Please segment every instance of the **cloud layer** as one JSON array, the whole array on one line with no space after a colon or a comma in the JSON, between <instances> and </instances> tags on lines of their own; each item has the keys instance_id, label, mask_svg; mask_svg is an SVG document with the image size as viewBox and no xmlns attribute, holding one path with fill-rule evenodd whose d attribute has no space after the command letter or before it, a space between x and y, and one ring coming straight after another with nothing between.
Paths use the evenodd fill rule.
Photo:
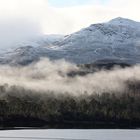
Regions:
<instances>
[{"instance_id":1,"label":"cloud layer","mask_svg":"<svg viewBox=\"0 0 140 140\"><path fill-rule=\"evenodd\" d=\"M98 93L99 94L106 92L112 93L121 93L127 90L126 83L128 81L140 81L140 66L136 66L124 69L118 68L108 71L104 70L98 71L92 74L90 74L83 76L79 76L71 77L67 75L69 72L74 71L78 71L79 68L75 65L67 62L63 60L55 61L51 61L47 59L44 59L39 62L38 63L23 67L0 66L0 85L8 84L10 86L14 86L14 85L18 86L35 91L43 92L47 93L48 91L52 91L56 93L70 93L76 95L80 95L85 93L90 94Z\"/></svg>"},{"instance_id":2,"label":"cloud layer","mask_svg":"<svg viewBox=\"0 0 140 140\"><path fill-rule=\"evenodd\" d=\"M34 0L36 1L30 0L26 0L22 1L16 0L0 0L0 49L3 48L10 47L22 42L26 41L42 34L41 32L41 28L40 15L42 14L40 10L42 5L44 4L44 1L42 0Z\"/></svg>"}]
</instances>

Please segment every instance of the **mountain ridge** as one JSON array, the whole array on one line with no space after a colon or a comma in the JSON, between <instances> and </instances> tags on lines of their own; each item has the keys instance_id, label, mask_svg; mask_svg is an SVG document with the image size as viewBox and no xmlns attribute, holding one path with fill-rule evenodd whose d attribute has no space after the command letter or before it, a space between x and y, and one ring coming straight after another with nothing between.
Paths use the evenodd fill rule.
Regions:
<instances>
[{"instance_id":1,"label":"mountain ridge","mask_svg":"<svg viewBox=\"0 0 140 140\"><path fill-rule=\"evenodd\" d=\"M42 41L39 43L37 43L41 45L35 46L30 45L19 47L7 53L8 52L1 54L0 61L0 63L4 64L8 63L9 64L23 64L30 63L36 61L37 61L42 57L47 57L51 59L51 60L64 59L73 63L80 64L94 63L95 62L101 60L107 59L121 61L131 64L133 64L140 63L140 22L138 22L131 20L119 17L114 19L113 19L108 22L105 23L93 24L90 26L72 34L64 36L52 36L47 36L43 37Z\"/></svg>"}]
</instances>

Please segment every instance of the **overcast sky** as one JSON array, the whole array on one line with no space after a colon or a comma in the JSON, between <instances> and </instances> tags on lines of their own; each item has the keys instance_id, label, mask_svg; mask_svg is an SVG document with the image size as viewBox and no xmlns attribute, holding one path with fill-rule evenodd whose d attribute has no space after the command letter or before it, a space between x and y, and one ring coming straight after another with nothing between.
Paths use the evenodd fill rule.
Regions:
<instances>
[{"instance_id":1,"label":"overcast sky","mask_svg":"<svg viewBox=\"0 0 140 140\"><path fill-rule=\"evenodd\" d=\"M130 18L135 20L140 21L140 15L139 17L140 10L139 6L140 4L140 0L0 0L0 20L3 22L8 20L13 22L16 23L20 22L19 20L31 22L33 22L34 26L38 26L37 29L40 28L40 31L46 34L68 34L76 31L91 24L101 22L107 21L113 18L117 17L121 17Z\"/></svg>"},{"instance_id":2,"label":"overcast sky","mask_svg":"<svg viewBox=\"0 0 140 140\"><path fill-rule=\"evenodd\" d=\"M69 34L73 32L77 31L94 23L103 22L109 21L109 20L114 18L119 17L129 18L135 20L140 21L140 15L139 17L140 10L139 6L140 4L140 0L0 0L0 45L3 40L4 43L7 39L15 42L17 38L22 40L34 35L34 36L42 34ZM12 42L6 41L10 44Z\"/></svg>"},{"instance_id":3,"label":"overcast sky","mask_svg":"<svg viewBox=\"0 0 140 140\"><path fill-rule=\"evenodd\" d=\"M138 21L140 21L140 15L139 17L140 10L139 6L140 4L140 0L48 0L48 3L49 7L53 9L54 7L54 12L52 15L54 14L55 19L50 17L49 22L44 22L43 26L43 30L47 33L52 32L52 33L56 31L56 33L61 33L61 32L66 34L69 33L76 31L91 24L101 22L105 22L117 17L121 17L128 18ZM52 24L54 28L50 31L49 28L45 27L45 25L51 26Z\"/></svg>"},{"instance_id":4,"label":"overcast sky","mask_svg":"<svg viewBox=\"0 0 140 140\"><path fill-rule=\"evenodd\" d=\"M65 6L69 7L72 6L76 6L88 4L94 4L92 3L96 4L95 3L105 4L108 3L106 2L110 0L98 0L99 1L95 0L97 1L93 0L68 0L70 1L66 0L48 0L48 1L52 6L59 7L67 7Z\"/></svg>"}]
</instances>

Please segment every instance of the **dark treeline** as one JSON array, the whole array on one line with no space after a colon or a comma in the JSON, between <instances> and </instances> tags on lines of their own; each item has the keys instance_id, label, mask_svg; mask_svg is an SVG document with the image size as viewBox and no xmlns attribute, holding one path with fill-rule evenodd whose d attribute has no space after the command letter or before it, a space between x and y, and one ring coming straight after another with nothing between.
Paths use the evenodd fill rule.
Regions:
<instances>
[{"instance_id":1,"label":"dark treeline","mask_svg":"<svg viewBox=\"0 0 140 140\"><path fill-rule=\"evenodd\" d=\"M128 64L122 61L121 63L121 61L113 60L99 60L101 61L97 61L93 63L86 64L82 64L76 65L80 68L79 69L78 71L72 71L68 72L68 73L67 75L71 77L78 76L76 75L84 76L88 74L94 73L99 71L102 70L111 70L115 68L115 67L124 68L130 67L134 66L132 64Z\"/></svg>"},{"instance_id":2,"label":"dark treeline","mask_svg":"<svg viewBox=\"0 0 140 140\"><path fill-rule=\"evenodd\" d=\"M1 128L12 127L36 127L59 128L135 128L140 127L140 82L127 81L127 90L123 93L104 93L88 95L87 93L80 95L75 95L68 93L52 93L54 92L41 93L30 90L25 89L21 87L13 86L10 87L7 85L0 86L0 124Z\"/></svg>"}]
</instances>

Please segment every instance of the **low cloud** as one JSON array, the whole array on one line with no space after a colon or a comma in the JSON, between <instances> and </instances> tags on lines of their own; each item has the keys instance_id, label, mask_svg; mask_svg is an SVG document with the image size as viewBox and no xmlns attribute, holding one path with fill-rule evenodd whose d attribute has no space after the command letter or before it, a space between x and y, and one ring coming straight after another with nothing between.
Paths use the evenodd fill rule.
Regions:
<instances>
[{"instance_id":1,"label":"low cloud","mask_svg":"<svg viewBox=\"0 0 140 140\"><path fill-rule=\"evenodd\" d=\"M126 82L129 81L140 81L140 66L135 66L123 69L121 68L113 68L115 69L109 71L107 70L103 70L90 74L88 74L84 76L78 76L72 77L68 76L68 73L72 71L79 71L79 67L73 64L67 62L63 60L55 61L51 61L48 59L42 59L40 62L23 67L22 67L0 66L0 85L8 84L10 86L14 86L14 85L18 86L35 91L38 91L43 93L45 92L52 91L55 93L70 93L76 95L80 95L85 93L89 94L93 94L97 93L100 94L106 92L117 93L121 93L127 90L127 87Z\"/></svg>"},{"instance_id":2,"label":"low cloud","mask_svg":"<svg viewBox=\"0 0 140 140\"><path fill-rule=\"evenodd\" d=\"M40 31L38 25L29 20L27 21L28 20L21 18L20 20L19 18L15 20L11 19L10 21L8 20L0 20L0 48L4 48L2 49L9 47L14 47L14 45L17 46L17 45L27 41L31 39L33 39L40 35Z\"/></svg>"},{"instance_id":3,"label":"low cloud","mask_svg":"<svg viewBox=\"0 0 140 140\"><path fill-rule=\"evenodd\" d=\"M29 0L20 1L18 0L0 0L0 49L4 49L8 47L11 47L16 46L21 43L35 38L41 35L42 34L41 27L40 18L41 12L41 8L44 3L44 0L35 0L37 1Z\"/></svg>"}]
</instances>

